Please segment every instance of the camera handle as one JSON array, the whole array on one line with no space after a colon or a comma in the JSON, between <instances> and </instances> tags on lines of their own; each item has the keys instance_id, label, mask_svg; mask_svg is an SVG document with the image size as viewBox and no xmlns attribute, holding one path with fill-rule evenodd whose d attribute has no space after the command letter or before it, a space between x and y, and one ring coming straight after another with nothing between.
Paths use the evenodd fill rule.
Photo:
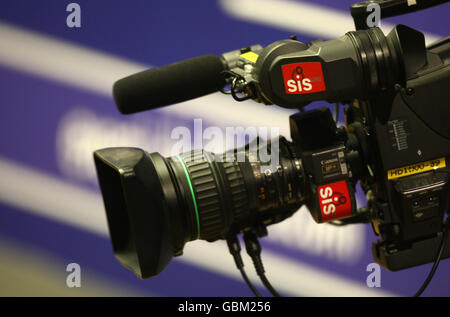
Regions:
<instances>
[{"instance_id":1,"label":"camera handle","mask_svg":"<svg viewBox=\"0 0 450 317\"><path fill-rule=\"evenodd\" d=\"M368 6L372 4L378 4L381 9L381 19L418 11L448 2L450 0L373 0L369 1L364 1L354 4L350 7L350 11L355 23L356 30L361 30L369 28L366 22L368 15L371 14L371 11L367 11Z\"/></svg>"}]
</instances>

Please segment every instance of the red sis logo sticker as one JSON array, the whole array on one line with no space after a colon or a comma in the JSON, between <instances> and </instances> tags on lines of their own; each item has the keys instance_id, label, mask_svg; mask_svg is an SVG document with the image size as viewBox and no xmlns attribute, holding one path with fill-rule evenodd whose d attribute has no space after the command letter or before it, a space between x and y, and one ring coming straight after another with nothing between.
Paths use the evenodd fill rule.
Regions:
<instances>
[{"instance_id":1,"label":"red sis logo sticker","mask_svg":"<svg viewBox=\"0 0 450 317\"><path fill-rule=\"evenodd\" d=\"M284 82L286 94L304 94L320 92L326 90L323 75L321 64L320 62L304 62L300 63L281 65Z\"/></svg>"},{"instance_id":2,"label":"red sis logo sticker","mask_svg":"<svg viewBox=\"0 0 450 317\"><path fill-rule=\"evenodd\" d=\"M319 203L322 217L322 221L334 220L347 217L351 215L352 208L351 203L350 196L348 190L346 181L340 181L328 184L318 187Z\"/></svg>"}]
</instances>

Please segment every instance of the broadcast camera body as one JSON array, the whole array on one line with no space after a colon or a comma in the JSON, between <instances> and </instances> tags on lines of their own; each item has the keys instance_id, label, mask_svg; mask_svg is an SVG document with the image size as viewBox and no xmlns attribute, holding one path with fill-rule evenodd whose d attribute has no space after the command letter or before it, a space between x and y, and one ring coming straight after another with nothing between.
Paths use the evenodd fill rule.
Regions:
<instances>
[{"instance_id":1,"label":"broadcast camera body","mask_svg":"<svg viewBox=\"0 0 450 317\"><path fill-rule=\"evenodd\" d=\"M291 143L280 137L276 147L265 145L269 151L278 151L280 159L277 165L262 171L258 158L252 157L248 147L231 151L234 156L244 152L245 162L223 161L224 154L195 151L167 158L135 148L110 148L96 151L94 157L105 205L114 252L120 262L142 278L158 275L174 255L181 255L185 243L197 239L212 241L229 238L237 233L254 232L258 238L267 234L266 226L285 220L305 204L316 222L343 225L355 223L370 223L380 239L372 245L374 261L393 271L432 262L439 255L439 259L450 257L450 248L445 249L449 228L444 223L445 213L450 211L450 126L447 121L450 116L450 37L426 47L423 33L403 25L397 25L386 37L378 27L365 28L367 1L350 7L357 29L335 40L301 43L293 37L263 47L256 45L217 56L207 55L136 74L118 81L114 88L115 99L121 113L133 113L187 100L220 90L238 101L252 99L262 104L300 109L290 119ZM404 1L371 1L379 4L385 17L422 9L445 1L422 1L411 7ZM345 127L337 127L329 108L304 109L310 102L319 100L345 105ZM358 182L367 197L367 206L357 209L355 199L355 188Z\"/></svg>"}]
</instances>

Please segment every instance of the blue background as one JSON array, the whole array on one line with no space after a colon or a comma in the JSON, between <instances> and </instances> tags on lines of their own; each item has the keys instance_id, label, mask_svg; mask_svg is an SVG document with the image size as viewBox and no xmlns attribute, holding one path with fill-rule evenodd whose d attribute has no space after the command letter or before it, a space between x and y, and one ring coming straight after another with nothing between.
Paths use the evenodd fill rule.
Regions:
<instances>
[{"instance_id":1,"label":"blue background","mask_svg":"<svg viewBox=\"0 0 450 317\"><path fill-rule=\"evenodd\" d=\"M77 1L81 8L81 28L69 28L66 24L68 1L52 0L27 1L23 0L5 1L0 2L0 29L13 28L26 32L32 31L36 40L51 38L64 46L69 45L110 57L122 63L157 66L208 53L218 54L257 43L264 45L296 33L302 42L314 40L317 36L292 26L292 30L274 25L269 21L259 23L234 16L219 1L203 0L192 1L96 0ZM12 64L0 54L0 156L0 162L11 162L21 170L30 170L97 196L98 187L85 161L79 163L74 157L90 137L108 133L107 128L95 133L97 124L111 127L123 124L124 132L135 129L149 137L146 141L152 151L167 151L171 127L192 125L193 115L178 105L174 113L168 114L159 110L126 117L119 115L110 95L46 75L45 69L35 70L28 64ZM4 195L0 199L0 255L9 259L9 247L17 251L16 265L19 269L27 259L46 259L52 264L47 267L36 262L37 273L57 269L65 277L65 265L72 262L79 263L83 270L83 290L92 289L95 295L107 295L97 285L105 285L118 291L120 295L199 296L247 296L251 294L238 278L210 265L199 265L194 261L173 261L161 275L150 280L142 281L120 266L114 258L108 237L78 225L63 216L48 217L40 211L39 200L33 199L25 193L23 197L10 199ZM330 274L345 284L366 288L367 266L371 261L370 243L376 239L369 226L359 227L354 237L361 236L362 250L355 259L338 260L326 252L314 253L308 246L296 247L280 238L262 242L265 249L273 255ZM389 19L389 24L402 23L439 36L449 35L449 4L422 12ZM411 295L421 285L431 265L425 265L393 274L381 269L382 294ZM444 260L425 295L450 296L450 262ZM304 3L345 15L353 1L321 1L279 1L300 5ZM1 295L26 294L31 289L37 289L30 294L39 295L39 285L31 281L17 280L16 290L13 294L11 285L0 284ZM280 289L288 295L320 295L320 289L328 290L336 285L318 285L319 293L302 292L301 282L297 287L287 286ZM214 117L215 106L204 107L205 121L220 125L221 117ZM65 282L57 278L44 281L50 285L60 283L45 295L72 295L56 291ZM15 52L0 39L0 50L14 56ZM262 109L260 113L273 111L278 115L289 112L278 109ZM42 199L58 199L58 192L46 194ZM111 141L109 145L123 145L125 139ZM9 181L3 181L0 186L0 192L5 191ZM70 78L71 73L63 68L61 77ZM27 178L19 172L13 176L26 182ZM80 140L80 147L72 146L67 142ZM287 232L285 237L298 237L302 234ZM55 62L60 59L64 62L66 56L54 55ZM0 270L7 272L6 264L0 261ZM236 113L231 115L242 121L242 114ZM27 201L31 201L36 206L27 208ZM208 262L208 253L200 261ZM362 295L356 291L345 295ZM71 126L77 135L69 134ZM337 288L334 295L343 295ZM41 183L44 192L47 184ZM66 204L76 204L69 199ZM374 290L373 296L381 294ZM321 39L329 39L325 34ZM90 222L83 218L82 223Z\"/></svg>"}]
</instances>

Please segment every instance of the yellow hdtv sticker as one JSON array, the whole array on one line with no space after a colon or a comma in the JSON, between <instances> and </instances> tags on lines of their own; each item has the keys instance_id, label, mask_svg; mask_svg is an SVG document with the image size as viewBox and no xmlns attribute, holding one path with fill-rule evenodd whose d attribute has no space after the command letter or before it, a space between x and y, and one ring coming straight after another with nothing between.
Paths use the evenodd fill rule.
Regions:
<instances>
[{"instance_id":1,"label":"yellow hdtv sticker","mask_svg":"<svg viewBox=\"0 0 450 317\"><path fill-rule=\"evenodd\" d=\"M389 180L407 176L416 174L428 171L446 167L446 162L444 157L436 159L427 161L406 166L394 169L388 170L388 178Z\"/></svg>"}]
</instances>

